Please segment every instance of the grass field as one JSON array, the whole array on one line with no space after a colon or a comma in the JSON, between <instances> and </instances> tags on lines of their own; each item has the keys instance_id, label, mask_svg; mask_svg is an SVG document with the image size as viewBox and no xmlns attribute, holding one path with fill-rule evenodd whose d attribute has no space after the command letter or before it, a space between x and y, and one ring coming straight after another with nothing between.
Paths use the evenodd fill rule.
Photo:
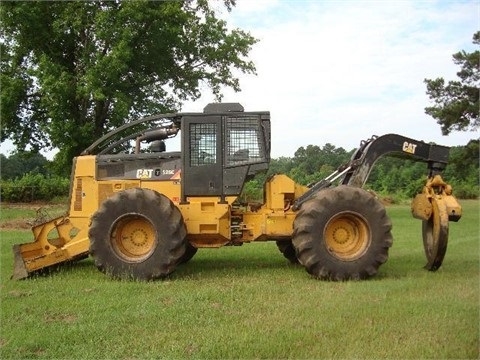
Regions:
<instances>
[{"instance_id":1,"label":"grass field","mask_svg":"<svg viewBox=\"0 0 480 360\"><path fill-rule=\"evenodd\" d=\"M375 278L367 281L335 283L314 280L301 267L289 265L272 242L209 250L200 250L190 262L180 267L168 280L146 283L111 280L97 270L89 258L49 275L18 281L10 280L12 268L11 244L31 241L30 230L13 230L10 225L1 227L1 315L0 358L97 359L191 358L196 359L283 359L288 358L311 359L329 358L452 359L479 359L480 292L479 225L479 201L462 201L464 214L459 223L451 223L449 246L443 266L435 273L421 269L425 263L421 238L421 222L411 217L409 207L399 205L387 207L393 223L394 243L388 260ZM36 214L28 209L3 207L0 224L15 224L19 217L32 217Z\"/></svg>"}]
</instances>

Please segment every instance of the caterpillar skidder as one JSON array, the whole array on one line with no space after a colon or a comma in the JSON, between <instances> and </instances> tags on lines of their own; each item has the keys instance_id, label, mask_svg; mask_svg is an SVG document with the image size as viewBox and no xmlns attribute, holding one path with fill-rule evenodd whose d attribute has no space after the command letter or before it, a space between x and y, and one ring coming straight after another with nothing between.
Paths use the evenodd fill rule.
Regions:
<instances>
[{"instance_id":1,"label":"caterpillar skidder","mask_svg":"<svg viewBox=\"0 0 480 360\"><path fill-rule=\"evenodd\" d=\"M389 249L392 244L391 222L382 203L363 187L376 160L386 154L398 154L427 164L427 181L422 192L412 201L412 215L422 221L423 243L427 260L426 269L434 271L441 266L447 248L449 221L459 221L462 209L452 193L452 188L441 179L441 172L446 168L449 148L390 134L362 141L349 162L327 177L308 187L296 183L286 175L278 174L269 177L264 186L264 201L262 205L242 203L239 196L246 181L267 170L270 159L270 112L246 112L239 103L208 104L202 113L185 113L165 114L139 119L112 131L96 141L73 161L69 207L65 215L33 226L34 242L14 245L14 279L21 279L51 266L92 256L97 269L112 276L144 280L163 278L194 256L198 248L214 248L251 242L273 240L288 261L301 264L314 277L327 280L365 279L373 276L387 259ZM166 152L165 140L181 134L181 152Z\"/></svg>"}]
</instances>

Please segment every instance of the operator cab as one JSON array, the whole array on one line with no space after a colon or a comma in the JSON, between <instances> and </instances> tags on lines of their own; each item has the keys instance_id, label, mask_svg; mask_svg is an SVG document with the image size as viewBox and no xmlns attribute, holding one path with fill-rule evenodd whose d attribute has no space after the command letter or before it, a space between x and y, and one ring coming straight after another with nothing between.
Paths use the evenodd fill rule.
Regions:
<instances>
[{"instance_id":1,"label":"operator cab","mask_svg":"<svg viewBox=\"0 0 480 360\"><path fill-rule=\"evenodd\" d=\"M183 156L182 185L182 201L191 196L220 196L222 201L228 196L235 196L241 193L244 183L258 173L268 169L270 158L270 119L269 112L244 112L243 106L237 103L208 104L204 109L204 113L182 114L182 152Z\"/></svg>"}]
</instances>

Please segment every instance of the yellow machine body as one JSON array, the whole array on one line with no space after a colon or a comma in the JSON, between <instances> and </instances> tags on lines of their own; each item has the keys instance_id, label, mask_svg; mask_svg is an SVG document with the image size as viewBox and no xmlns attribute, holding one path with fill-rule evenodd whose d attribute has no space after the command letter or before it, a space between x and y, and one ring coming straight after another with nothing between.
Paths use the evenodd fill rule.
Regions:
<instances>
[{"instance_id":1,"label":"yellow machine body","mask_svg":"<svg viewBox=\"0 0 480 360\"><path fill-rule=\"evenodd\" d=\"M57 264L88 257L90 240L88 234L92 216L107 198L118 192L133 188L145 188L159 192L171 199L181 212L187 229L187 241L196 248L209 248L227 245L238 245L245 242L287 239L291 238L295 213L291 208L293 201L309 189L296 183L286 175L276 175L270 178L265 185L265 204L255 204L240 206L235 206L236 197L227 197L225 202L221 202L219 197L190 197L185 204L180 204L180 179L164 181L128 180L115 180L97 181L93 175L95 171L95 156L83 156L76 158L70 197L70 206L67 214L33 227L34 242L14 245L15 262L13 279L26 278L29 273ZM232 217L239 218L232 226Z\"/></svg>"},{"instance_id":2,"label":"yellow machine body","mask_svg":"<svg viewBox=\"0 0 480 360\"><path fill-rule=\"evenodd\" d=\"M331 280L365 279L374 275L388 257L388 250L392 243L391 222L382 203L368 191L362 189L376 160L384 155L392 153L427 163L429 171L428 179L423 191L412 203L412 215L422 220L422 234L429 270L436 270L441 266L447 245L449 221L459 221L462 210L450 187L439 175L447 164L449 148L440 145L430 144L394 134L388 134L362 141L349 162L342 165L327 177L307 187L298 184L286 175L276 174L266 179L262 203L246 203L239 200L245 183L268 169L270 158L270 112L245 112L239 103L208 104L202 113L159 114L124 124L96 141L73 161L69 205L65 215L32 227L34 242L14 245L14 279L23 279L37 271L59 264L92 256L98 269L113 276L148 280L162 278L173 272L176 266L190 260L198 248L214 248L257 241L276 241L278 248L290 262L299 263L315 278ZM164 140L177 135L181 131L181 151L166 151Z\"/></svg>"}]
</instances>

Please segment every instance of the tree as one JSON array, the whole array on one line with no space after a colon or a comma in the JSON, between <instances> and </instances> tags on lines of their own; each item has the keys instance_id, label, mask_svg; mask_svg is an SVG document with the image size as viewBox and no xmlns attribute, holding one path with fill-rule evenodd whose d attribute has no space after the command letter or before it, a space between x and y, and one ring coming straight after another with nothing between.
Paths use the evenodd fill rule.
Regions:
<instances>
[{"instance_id":1,"label":"tree","mask_svg":"<svg viewBox=\"0 0 480 360\"><path fill-rule=\"evenodd\" d=\"M467 145L463 146L458 146L450 148L449 163L446 170L446 176L457 181L468 181L472 184L477 186L477 194L478 192L479 175L480 153L480 140L476 139L471 139Z\"/></svg>"},{"instance_id":2,"label":"tree","mask_svg":"<svg viewBox=\"0 0 480 360\"><path fill-rule=\"evenodd\" d=\"M316 145L308 145L306 148L302 147L298 148L294 155L293 162L295 169L295 174L294 178L301 183L306 183L319 180L323 177L334 171L337 167L349 160L350 156L343 148L336 148L333 144L327 143L321 148Z\"/></svg>"},{"instance_id":3,"label":"tree","mask_svg":"<svg viewBox=\"0 0 480 360\"><path fill-rule=\"evenodd\" d=\"M474 130L480 126L479 111L479 102L480 70L479 66L480 54L479 50L468 53L463 50L453 55L453 60L456 65L460 65L461 69L457 74L461 81L449 81L446 86L444 78L438 78L434 80L424 79L427 87L427 94L434 103L434 106L426 107L424 112L434 118L441 127L442 134L446 135L455 130L459 131ZM473 44L480 45L480 30L473 35Z\"/></svg>"},{"instance_id":4,"label":"tree","mask_svg":"<svg viewBox=\"0 0 480 360\"><path fill-rule=\"evenodd\" d=\"M4 180L20 178L27 173L47 175L49 166L49 162L42 154L26 151L21 151L13 154L8 157L0 153L0 178Z\"/></svg>"},{"instance_id":5,"label":"tree","mask_svg":"<svg viewBox=\"0 0 480 360\"><path fill-rule=\"evenodd\" d=\"M55 161L68 172L71 159L108 131L138 117L160 113L177 111L184 101L200 98L202 85L210 88L217 99L221 99L222 85L240 91L239 80L234 75L234 69L244 73L255 73L254 64L246 58L256 39L240 29L228 30L226 22L218 18L207 0L157 1L117 1L17 2L1 1L1 110L2 126L0 140L12 139L17 148L24 149L28 144L33 151L52 148L61 149ZM235 0L224 0L224 4L229 12L235 4Z\"/></svg>"}]
</instances>

